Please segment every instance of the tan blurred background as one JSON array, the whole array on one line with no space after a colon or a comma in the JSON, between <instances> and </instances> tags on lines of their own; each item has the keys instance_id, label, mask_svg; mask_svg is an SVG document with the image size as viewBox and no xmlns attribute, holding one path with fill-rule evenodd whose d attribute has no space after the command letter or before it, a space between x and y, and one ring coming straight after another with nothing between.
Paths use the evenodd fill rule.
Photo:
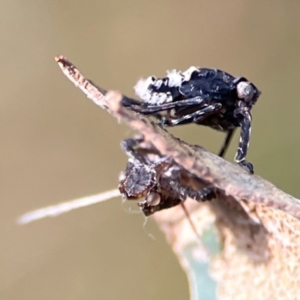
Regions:
<instances>
[{"instance_id":1,"label":"tan blurred background","mask_svg":"<svg viewBox=\"0 0 300 300\"><path fill-rule=\"evenodd\" d=\"M121 140L131 135L130 131L92 103L63 76L54 61L54 56L60 54L67 56L87 75L101 86L120 90L133 97L133 86L140 76L164 75L166 70L175 68L183 70L192 65L217 67L235 75L242 75L253 81L263 93L253 112L253 123L251 143L248 158L254 164L256 173L268 179L287 192L300 197L299 173L300 129L300 1L161 1L113 0L59 1L13 0L0 3L0 60L1 142L0 263L0 299L44 300L61 299L188 299L188 288L185 276L159 230L150 220L144 229L142 214L129 214L119 199L76 211L54 219L47 219L20 227L14 222L18 216L26 211L70 199L116 188L119 171L125 168L126 158L119 146ZM198 143L212 151L217 151L224 137L221 133L194 126L182 126L171 131L190 143ZM226 157L232 162L237 145L237 134Z\"/></svg>"}]
</instances>

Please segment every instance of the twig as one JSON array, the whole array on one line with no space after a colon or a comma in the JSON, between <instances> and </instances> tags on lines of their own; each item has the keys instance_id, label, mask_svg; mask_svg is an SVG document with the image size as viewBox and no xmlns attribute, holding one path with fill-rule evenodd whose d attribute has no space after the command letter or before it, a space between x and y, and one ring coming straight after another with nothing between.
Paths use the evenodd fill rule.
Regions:
<instances>
[{"instance_id":1,"label":"twig","mask_svg":"<svg viewBox=\"0 0 300 300\"><path fill-rule=\"evenodd\" d=\"M133 129L143 134L146 141L150 142L162 155L171 157L181 166L201 179L215 185L218 189L223 190L227 196L231 196L238 201L245 200L256 203L260 203L270 207L284 211L297 218L300 219L300 200L289 195L278 189L274 185L258 176L254 175L250 175L239 167L207 151L201 147L193 147L175 138L170 134L152 122L146 117L135 113L124 107L121 103L127 103L130 99L118 92L112 91L107 92L103 89L98 87L89 80L84 77L74 65L61 55L55 59L65 75L78 87L83 91L86 96L99 106L105 109L116 118L126 123Z\"/></svg>"}]
</instances>

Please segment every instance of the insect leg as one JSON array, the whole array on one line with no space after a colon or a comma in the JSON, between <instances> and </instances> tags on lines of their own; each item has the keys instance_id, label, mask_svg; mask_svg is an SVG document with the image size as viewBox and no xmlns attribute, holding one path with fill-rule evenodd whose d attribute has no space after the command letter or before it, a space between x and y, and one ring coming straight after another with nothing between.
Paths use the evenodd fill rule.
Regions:
<instances>
[{"instance_id":1,"label":"insect leg","mask_svg":"<svg viewBox=\"0 0 300 300\"><path fill-rule=\"evenodd\" d=\"M145 164L147 163L146 156L141 153L137 150L139 145L144 141L144 137L141 135L137 137L124 140L121 141L121 148L126 155L130 158L138 161Z\"/></svg>"},{"instance_id":2,"label":"insect leg","mask_svg":"<svg viewBox=\"0 0 300 300\"><path fill-rule=\"evenodd\" d=\"M228 148L234 133L235 129L230 129L227 133L226 137L220 150L218 154L221 157L223 157L225 154Z\"/></svg>"},{"instance_id":3,"label":"insect leg","mask_svg":"<svg viewBox=\"0 0 300 300\"><path fill-rule=\"evenodd\" d=\"M130 107L134 105L140 106L141 104L141 102L131 98L129 98L125 96L124 95L121 101L121 104L125 107Z\"/></svg>"},{"instance_id":4,"label":"insect leg","mask_svg":"<svg viewBox=\"0 0 300 300\"><path fill-rule=\"evenodd\" d=\"M239 144L235 157L235 161L241 166L247 168L252 175L253 173L253 165L245 160L247 153L247 152L249 145L251 130L251 122L252 118L250 112L245 108L238 108L234 113L234 114L238 119L241 115L240 124L241 130Z\"/></svg>"},{"instance_id":5,"label":"insect leg","mask_svg":"<svg viewBox=\"0 0 300 300\"><path fill-rule=\"evenodd\" d=\"M186 196L197 201L198 202L202 202L206 201L211 200L216 197L217 188L216 187L212 185L209 185L198 191L196 191L189 189L186 190Z\"/></svg>"},{"instance_id":6,"label":"insect leg","mask_svg":"<svg viewBox=\"0 0 300 300\"><path fill-rule=\"evenodd\" d=\"M178 182L172 181L170 183L171 187L176 191L176 193L181 196L179 197L183 202L188 197L197 201L198 202L202 202L210 200L217 197L216 196L217 188L213 185L209 185L199 190L195 190L191 188L182 185Z\"/></svg>"},{"instance_id":7,"label":"insect leg","mask_svg":"<svg viewBox=\"0 0 300 300\"><path fill-rule=\"evenodd\" d=\"M179 107L195 105L201 105L206 100L202 97L197 96L197 97L187 99L183 100L180 100L159 105L149 105L145 107L140 106L138 107L131 107L131 109L137 112L144 114L152 114L156 112L159 112L168 110Z\"/></svg>"},{"instance_id":8,"label":"insect leg","mask_svg":"<svg viewBox=\"0 0 300 300\"><path fill-rule=\"evenodd\" d=\"M177 119L171 120L166 120L166 124L165 125L171 126L175 126L181 124L179 123L193 122L197 123L200 122L208 116L217 112L222 109L222 104L218 103L216 103L211 105L210 105L203 108L202 109L190 114L184 116Z\"/></svg>"}]
</instances>

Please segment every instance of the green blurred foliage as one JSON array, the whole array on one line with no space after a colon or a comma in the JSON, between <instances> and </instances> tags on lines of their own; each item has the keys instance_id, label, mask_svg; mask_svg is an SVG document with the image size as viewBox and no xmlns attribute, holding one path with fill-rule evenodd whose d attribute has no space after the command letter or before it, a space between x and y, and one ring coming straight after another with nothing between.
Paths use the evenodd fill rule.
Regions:
<instances>
[{"instance_id":1,"label":"green blurred foliage","mask_svg":"<svg viewBox=\"0 0 300 300\"><path fill-rule=\"evenodd\" d=\"M160 76L167 70L175 68L183 70L192 65L217 67L235 75L243 75L256 84L263 93L253 112L252 135L248 159L254 164L256 173L268 179L287 192L299 197L300 108L300 3L296 1L143 1L132 0L72 1L26 1L14 0L1 2L0 17L1 22L0 41L1 68L0 79L1 122L1 204L0 298L29 300L42 299L188 299L187 281L174 256L156 227L150 220L144 228L142 215L127 213L119 199L107 203L73 212L56 219L47 219L21 228L15 224L16 217L26 211L57 202L103 191L116 187L119 172L125 167L126 158L119 148L120 140L131 135L130 130L91 103L65 79L52 58L59 54L66 55L86 74L101 86L119 90L133 97L132 87L139 77L154 74ZM173 133L189 142L200 144L215 153L224 138L223 134L195 126L184 126L172 129ZM226 158L232 161L238 141L237 134Z\"/></svg>"}]
</instances>

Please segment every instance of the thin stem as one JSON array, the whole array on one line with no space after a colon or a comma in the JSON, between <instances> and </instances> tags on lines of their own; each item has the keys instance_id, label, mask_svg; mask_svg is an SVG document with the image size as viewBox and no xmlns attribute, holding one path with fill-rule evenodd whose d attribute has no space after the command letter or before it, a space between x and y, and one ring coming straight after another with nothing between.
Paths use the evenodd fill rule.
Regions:
<instances>
[{"instance_id":1,"label":"thin stem","mask_svg":"<svg viewBox=\"0 0 300 300\"><path fill-rule=\"evenodd\" d=\"M47 217L55 217L61 214L69 212L72 210L88 206L94 204L106 201L116 197L120 196L120 193L118 189L114 189L106 192L69 201L60 203L53 206L50 206L33 211L27 213L18 218L17 221L18 224L25 224Z\"/></svg>"}]
</instances>

